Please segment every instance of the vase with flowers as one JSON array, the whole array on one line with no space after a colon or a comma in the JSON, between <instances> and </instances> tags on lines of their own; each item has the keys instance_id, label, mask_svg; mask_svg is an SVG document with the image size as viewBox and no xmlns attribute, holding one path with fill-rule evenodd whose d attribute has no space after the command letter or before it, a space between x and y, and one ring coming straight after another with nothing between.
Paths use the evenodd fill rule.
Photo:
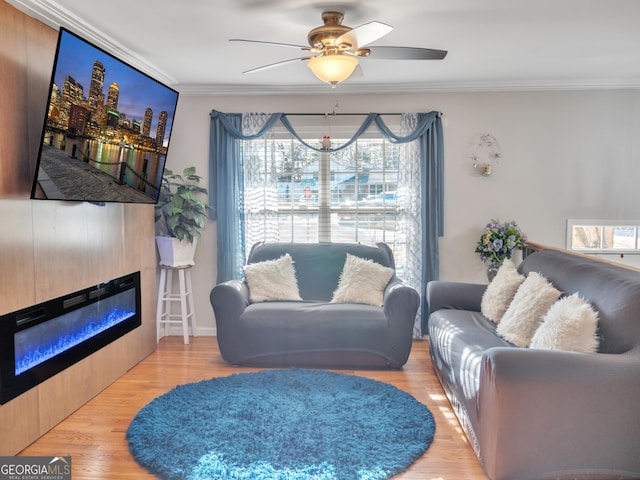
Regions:
<instances>
[{"instance_id":1,"label":"vase with flowers","mask_svg":"<svg viewBox=\"0 0 640 480\"><path fill-rule=\"evenodd\" d=\"M509 221L502 223L497 219L492 219L486 226L476 246L475 252L480 254L481 260L488 264L487 276L490 282L495 276L498 269L502 264L505 259L510 259L514 250L523 246L526 242L527 238L515 221Z\"/></svg>"}]
</instances>

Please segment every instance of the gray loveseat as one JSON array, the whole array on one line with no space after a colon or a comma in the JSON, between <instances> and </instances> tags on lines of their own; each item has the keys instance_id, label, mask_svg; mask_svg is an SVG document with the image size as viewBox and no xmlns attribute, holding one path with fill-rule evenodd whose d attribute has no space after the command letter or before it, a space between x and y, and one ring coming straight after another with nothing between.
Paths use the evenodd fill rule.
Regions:
<instances>
[{"instance_id":1,"label":"gray loveseat","mask_svg":"<svg viewBox=\"0 0 640 480\"><path fill-rule=\"evenodd\" d=\"M371 246L356 244L326 243L307 244L299 243L262 243L253 247L247 259L248 264L277 259L288 253L293 260L302 301L274 301L251 303L247 283L242 280L233 280L214 286L209 297L215 314L219 347L224 360L231 364L254 366L277 366L284 365L338 367L377 367L400 368L406 363L411 349L414 323L420 300L417 292L404 284L394 275L385 288L383 307L351 303L330 303L344 265L347 253L395 269L392 252L386 244Z\"/></svg>"},{"instance_id":2,"label":"gray loveseat","mask_svg":"<svg viewBox=\"0 0 640 480\"><path fill-rule=\"evenodd\" d=\"M428 287L430 349L434 368L487 475L493 480L560 479L613 479L640 478L640 272L561 251L543 250L527 256L519 267L520 273L540 272L566 295L578 292L598 310L600 344L598 353L589 354L515 347L497 335L495 326L480 313L481 298L487 285L432 281Z\"/></svg>"}]
</instances>

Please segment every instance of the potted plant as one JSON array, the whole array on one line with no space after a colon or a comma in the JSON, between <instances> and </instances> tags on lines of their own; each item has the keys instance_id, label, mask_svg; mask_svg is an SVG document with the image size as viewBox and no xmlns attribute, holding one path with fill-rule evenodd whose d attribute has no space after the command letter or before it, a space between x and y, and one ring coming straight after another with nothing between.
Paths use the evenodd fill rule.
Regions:
<instances>
[{"instance_id":1,"label":"potted plant","mask_svg":"<svg viewBox=\"0 0 640 480\"><path fill-rule=\"evenodd\" d=\"M203 201L198 199L198 195L206 195L208 190L198 185L202 178L196 174L196 167L186 167L181 175L165 169L158 201L155 211L156 241L161 259L160 264L173 267L194 265L193 259L197 242L200 237L200 230L204 228L206 215L207 204Z\"/></svg>"}]
</instances>

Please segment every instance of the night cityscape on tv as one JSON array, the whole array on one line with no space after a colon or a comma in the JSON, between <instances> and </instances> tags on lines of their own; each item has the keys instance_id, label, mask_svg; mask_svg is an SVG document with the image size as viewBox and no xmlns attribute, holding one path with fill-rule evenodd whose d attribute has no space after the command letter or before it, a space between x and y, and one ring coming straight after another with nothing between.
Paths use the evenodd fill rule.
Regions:
<instances>
[{"instance_id":1,"label":"night cityscape on tv","mask_svg":"<svg viewBox=\"0 0 640 480\"><path fill-rule=\"evenodd\" d=\"M32 191L31 198L101 202L155 203L158 197L178 96L177 92L66 30L62 28L59 36L37 169Z\"/></svg>"}]
</instances>

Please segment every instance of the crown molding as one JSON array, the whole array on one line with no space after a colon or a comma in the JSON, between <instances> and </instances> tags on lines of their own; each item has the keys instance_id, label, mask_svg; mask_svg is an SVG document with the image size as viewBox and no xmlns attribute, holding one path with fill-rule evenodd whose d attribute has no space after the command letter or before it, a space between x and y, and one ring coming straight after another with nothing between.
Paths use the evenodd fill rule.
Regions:
<instances>
[{"instance_id":1,"label":"crown molding","mask_svg":"<svg viewBox=\"0 0 640 480\"><path fill-rule=\"evenodd\" d=\"M617 79L601 79L595 80L571 79L563 81L476 81L454 82L435 82L380 84L372 84L346 83L338 85L335 89L323 84L313 85L289 85L285 86L271 85L240 85L218 84L181 84L173 85L181 94L191 96L208 96L218 95L223 96L244 95L277 95L334 94L338 93L361 94L420 93L526 92L537 91L571 91L640 89L640 79L631 80L622 82Z\"/></svg>"},{"instance_id":2,"label":"crown molding","mask_svg":"<svg viewBox=\"0 0 640 480\"><path fill-rule=\"evenodd\" d=\"M153 65L146 62L132 52L128 48L111 38L106 34L92 27L72 12L52 0L5 0L11 5L30 16L57 30L62 26L77 34L120 59L124 61L157 80L170 85L176 84L177 80Z\"/></svg>"}]
</instances>

